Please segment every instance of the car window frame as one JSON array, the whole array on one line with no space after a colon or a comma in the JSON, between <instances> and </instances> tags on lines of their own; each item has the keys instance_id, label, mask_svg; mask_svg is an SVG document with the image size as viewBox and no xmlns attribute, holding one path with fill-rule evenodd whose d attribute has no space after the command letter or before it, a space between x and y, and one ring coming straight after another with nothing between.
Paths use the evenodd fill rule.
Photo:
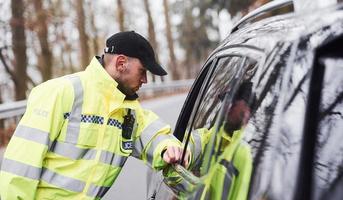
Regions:
<instances>
[{"instance_id":1,"label":"car window frame","mask_svg":"<svg viewBox=\"0 0 343 200\"><path fill-rule=\"evenodd\" d=\"M218 60L215 58L211 59L207 59L209 60L204 64L204 66L199 74L200 74L196 79L193 84L182 108L180 114L176 123L175 128L173 134L178 140L182 142L184 140L185 130L187 127L187 123L191 117L192 111L194 107L196 104L198 97L202 95L204 89L204 84L206 85L208 81L209 73L213 73L213 69L215 64Z\"/></svg>"},{"instance_id":2,"label":"car window frame","mask_svg":"<svg viewBox=\"0 0 343 200\"><path fill-rule=\"evenodd\" d=\"M186 139L181 140L184 144L185 143L183 154L183 159L187 151L186 150L190 139L191 131L193 131L189 128L188 132L186 132L188 127L189 121L192 120L191 125L190 127L194 126L195 117L199 109L200 104L203 97L209 86L209 84L212 80L213 76L214 73L217 68L218 67L213 64L217 64L218 61L223 58L236 57L240 57L241 59L240 64L244 65L246 63L242 63L242 60L244 60L244 58L252 58L252 59L257 61L258 62L258 66L257 73L261 73L258 71L263 70L263 67L266 60L266 56L265 52L261 49L250 45L230 45L232 46L227 46L220 49L216 51L216 54L212 54L213 58L212 60L215 61L212 64L210 73L208 73L200 90L199 94L200 98L197 98L194 103L192 108L188 108L190 109L186 110L192 113L187 122L184 128L184 137L185 139L185 135L187 135ZM229 53L229 52L237 49L238 48L239 48L241 52L241 48L246 49L253 51L255 55L259 55L255 57L254 57L249 54L249 55L242 53L233 53ZM178 126L175 130L180 130ZM188 101L185 105L189 105ZM182 120L180 117L178 121ZM196 108L195 112L193 109ZM221 107L219 110L223 109ZM178 123L177 126L179 125Z\"/></svg>"},{"instance_id":3,"label":"car window frame","mask_svg":"<svg viewBox=\"0 0 343 200\"><path fill-rule=\"evenodd\" d=\"M199 75L196 79L192 86L191 90L186 99L179 116L173 133L181 142L189 142L189 138L185 141L185 137L187 126L190 120L195 120L195 117L192 112L195 107L198 111L200 103L204 96L206 90L209 86L212 77L216 69L216 65L221 58L228 57L231 55L238 56L242 58L246 57L250 58L250 57L258 62L258 70L262 70L263 65L266 61L266 53L262 49L249 45L232 45L230 46L226 46L219 49L212 53L205 63ZM196 182L202 182L201 178L195 176L192 172L178 164L172 166L179 175L185 180L193 179L195 183ZM257 56L248 56L244 53L235 54L231 53L225 53L225 51L230 51L230 49L236 49L238 48L249 49L253 51ZM183 157L184 157L186 152L184 148ZM221 106L220 110L223 108Z\"/></svg>"},{"instance_id":4,"label":"car window frame","mask_svg":"<svg viewBox=\"0 0 343 200\"><path fill-rule=\"evenodd\" d=\"M194 125L196 117L205 94L208 88L210 83L212 80L213 75L217 68L217 64L216 66L212 66L212 70L210 74L206 77L206 82L201 89L200 98L197 98L194 105L191 110L191 115L188 121L187 122L191 121L190 126L188 126L189 122L185 127L185 131L184 133L186 136L186 142L184 138L182 142L185 144L183 148L182 160L184 160L184 158L186 154L186 150L188 146L190 138L191 132L192 132L192 128ZM221 55L216 55L214 59L216 62L214 63L218 63L219 60L223 58L238 57L242 57L242 55L238 54L225 54ZM195 108L197 110L192 110ZM221 109L222 108L218 109L221 110ZM188 132L187 130L188 128Z\"/></svg>"}]
</instances>

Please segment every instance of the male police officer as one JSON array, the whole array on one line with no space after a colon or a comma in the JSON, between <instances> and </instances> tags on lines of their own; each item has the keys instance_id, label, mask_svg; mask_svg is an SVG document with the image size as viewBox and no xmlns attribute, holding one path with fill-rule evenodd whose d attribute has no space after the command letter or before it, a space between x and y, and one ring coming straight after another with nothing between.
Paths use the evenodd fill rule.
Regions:
<instances>
[{"instance_id":1,"label":"male police officer","mask_svg":"<svg viewBox=\"0 0 343 200\"><path fill-rule=\"evenodd\" d=\"M136 92L142 84L147 83L146 70L156 75L166 75L165 70L156 62L154 52L148 41L136 32L119 32L106 40L105 54L101 57L94 57L85 71L54 79L41 84L33 89L28 100L27 109L16 130L6 150L0 174L0 189L1 199L95 199L103 197L115 180L122 168L128 156L132 155L150 165L155 169L161 169L169 163L174 163L180 160L181 154L180 144L170 133L170 127L159 119L153 112L143 109L138 102Z\"/></svg>"}]
</instances>

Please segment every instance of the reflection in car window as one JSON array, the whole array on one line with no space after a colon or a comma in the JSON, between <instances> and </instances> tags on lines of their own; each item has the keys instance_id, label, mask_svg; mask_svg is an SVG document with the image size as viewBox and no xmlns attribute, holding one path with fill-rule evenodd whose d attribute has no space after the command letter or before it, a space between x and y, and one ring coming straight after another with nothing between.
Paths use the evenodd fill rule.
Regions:
<instances>
[{"instance_id":1,"label":"reflection in car window","mask_svg":"<svg viewBox=\"0 0 343 200\"><path fill-rule=\"evenodd\" d=\"M196 137L201 137L196 130L203 128L209 130L213 125L223 99L218 96L227 89L227 82L220 78L225 77L225 80L232 79L233 75L237 71L241 58L236 56L237 57L220 57L213 67L215 71L213 73L209 73L207 78L205 78L209 81L205 84L210 85L206 88L202 88L203 93L197 97L201 100L198 106L194 106L191 116L194 116L188 122L187 129L187 134L185 134L185 139L190 137L189 132L198 136ZM200 166L202 162L203 156L198 157L199 154L197 154L195 163L192 171L198 176L200 175ZM204 148L198 144L198 151L200 154L199 150ZM184 140L186 146L188 140ZM229 75L225 76L227 72ZM196 151L196 149L193 150Z\"/></svg>"},{"instance_id":2,"label":"reflection in car window","mask_svg":"<svg viewBox=\"0 0 343 200\"><path fill-rule=\"evenodd\" d=\"M240 57L232 57L228 58L219 60L216 70L214 73L213 77L210 82L207 90L205 93L203 101L200 105L198 112L198 114L195 119L195 124L193 129L202 128L209 128L213 126L214 120L220 108L222 99L221 100L219 95L229 90L230 83L228 84L233 78L238 69L240 61L241 61Z\"/></svg>"},{"instance_id":3,"label":"reflection in car window","mask_svg":"<svg viewBox=\"0 0 343 200\"><path fill-rule=\"evenodd\" d=\"M239 81L246 79L250 79L256 70L257 62L254 60L237 56L233 56L228 58L220 59L213 75L209 81L209 87L205 90L204 98L200 104L197 114L195 118L193 127L188 127L194 132L191 134L197 134L198 132L193 130L203 129L215 131L213 128L220 110L224 102L225 97L230 95L233 97L235 88L234 90L233 86L238 87ZM244 74L244 70L246 70L245 74L236 75L240 70ZM197 167L200 167L201 161L197 163ZM206 148L214 148L210 145L207 145ZM239 70L242 66L244 69ZM244 62L244 66L242 65Z\"/></svg>"},{"instance_id":4,"label":"reflection in car window","mask_svg":"<svg viewBox=\"0 0 343 200\"><path fill-rule=\"evenodd\" d=\"M343 163L343 133L342 135L343 125L342 121L343 119L343 59L331 59L327 58L322 60L325 67L324 80L322 92L322 96L319 111L319 115L316 152L314 163L314 177L313 192L315 190L314 199L328 199L335 187L339 187L339 182L340 180L342 185Z\"/></svg>"}]
</instances>

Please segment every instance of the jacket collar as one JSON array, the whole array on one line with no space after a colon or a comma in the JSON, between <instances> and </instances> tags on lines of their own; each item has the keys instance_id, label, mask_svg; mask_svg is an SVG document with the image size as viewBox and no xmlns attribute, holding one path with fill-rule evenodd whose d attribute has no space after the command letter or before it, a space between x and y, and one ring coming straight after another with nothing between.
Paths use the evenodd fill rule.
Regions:
<instances>
[{"instance_id":1,"label":"jacket collar","mask_svg":"<svg viewBox=\"0 0 343 200\"><path fill-rule=\"evenodd\" d=\"M120 97L120 99L131 100L136 100L139 96L136 94L129 96L130 95L125 95L120 89L120 85L110 76L104 68L102 64L102 58L98 56L95 56L85 70L88 75L92 77L92 80L104 90L107 92L109 92L113 93L116 97Z\"/></svg>"}]
</instances>

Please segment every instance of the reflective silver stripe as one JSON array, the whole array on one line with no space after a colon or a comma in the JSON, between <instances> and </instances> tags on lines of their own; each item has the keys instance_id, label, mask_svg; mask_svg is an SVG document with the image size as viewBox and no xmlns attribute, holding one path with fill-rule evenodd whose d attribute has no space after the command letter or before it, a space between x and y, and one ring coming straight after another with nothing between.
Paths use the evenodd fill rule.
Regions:
<instances>
[{"instance_id":1,"label":"reflective silver stripe","mask_svg":"<svg viewBox=\"0 0 343 200\"><path fill-rule=\"evenodd\" d=\"M182 179L182 181L174 186L173 187L178 191L186 192L189 191L190 187L190 182L189 184L186 180Z\"/></svg>"},{"instance_id":2,"label":"reflective silver stripe","mask_svg":"<svg viewBox=\"0 0 343 200\"><path fill-rule=\"evenodd\" d=\"M56 141L55 141L50 150L52 152L65 157L76 160L79 159L83 159L88 160L95 159L96 154L96 150L94 149L92 149L80 148L71 143L67 143Z\"/></svg>"},{"instance_id":3,"label":"reflective silver stripe","mask_svg":"<svg viewBox=\"0 0 343 200\"><path fill-rule=\"evenodd\" d=\"M49 169L44 168L43 171L41 179L42 180L52 185L54 185L60 188L68 190L75 192L82 192L85 186L85 182L72 178L62 175L61 175L49 170Z\"/></svg>"},{"instance_id":4,"label":"reflective silver stripe","mask_svg":"<svg viewBox=\"0 0 343 200\"><path fill-rule=\"evenodd\" d=\"M111 187L101 186L97 186L93 184L91 184L88 190L87 195L87 196L94 197L101 197L99 198L103 197L110 188Z\"/></svg>"},{"instance_id":5,"label":"reflective silver stripe","mask_svg":"<svg viewBox=\"0 0 343 200\"><path fill-rule=\"evenodd\" d=\"M177 176L167 177L169 176L163 178L169 183L172 184L178 183L182 181L183 177L179 176Z\"/></svg>"},{"instance_id":6,"label":"reflective silver stripe","mask_svg":"<svg viewBox=\"0 0 343 200\"><path fill-rule=\"evenodd\" d=\"M92 149L88 149L80 148L76 146L73 144L55 141L51 149L51 152L68 158L76 160L80 159L89 160L95 159L97 151L98 150ZM125 163L127 159L127 157L114 154L114 153L106 151L102 151L100 157L100 162L111 165L117 167L122 167Z\"/></svg>"},{"instance_id":7,"label":"reflective silver stripe","mask_svg":"<svg viewBox=\"0 0 343 200\"><path fill-rule=\"evenodd\" d=\"M2 163L1 170L4 171L20 176L32 179L38 180L40 178L41 170L43 169L36 167L13 160L5 158L4 158Z\"/></svg>"},{"instance_id":8,"label":"reflective silver stripe","mask_svg":"<svg viewBox=\"0 0 343 200\"><path fill-rule=\"evenodd\" d=\"M114 153L106 151L102 151L100 157L100 161L107 164L117 167L122 167L125 163L127 159L127 157L114 154Z\"/></svg>"},{"instance_id":9,"label":"reflective silver stripe","mask_svg":"<svg viewBox=\"0 0 343 200\"><path fill-rule=\"evenodd\" d=\"M22 125L19 125L16 129L14 133L14 136L26 139L27 140L39 143L39 144L48 145L49 145L50 141L49 137L49 133L38 129Z\"/></svg>"},{"instance_id":10,"label":"reflective silver stripe","mask_svg":"<svg viewBox=\"0 0 343 200\"><path fill-rule=\"evenodd\" d=\"M139 158L140 157L143 150L146 146L156 134L159 130L168 125L161 120L157 119L146 127L141 134L139 138L138 137L134 143L134 145L132 155L133 156L137 158Z\"/></svg>"},{"instance_id":11,"label":"reflective silver stripe","mask_svg":"<svg viewBox=\"0 0 343 200\"><path fill-rule=\"evenodd\" d=\"M74 100L68 123L66 135L66 139L65 140L70 142L77 143L80 130L81 115L83 100L83 89L80 77L76 75L70 75L72 76L67 76L67 77L72 83L74 91Z\"/></svg>"},{"instance_id":12,"label":"reflective silver stripe","mask_svg":"<svg viewBox=\"0 0 343 200\"><path fill-rule=\"evenodd\" d=\"M148 164L149 162L152 166L153 159L153 155L155 148L156 150L157 145L161 143L163 140L167 140L172 138L174 136L170 135L160 134L162 135L155 136L157 137L153 139L149 148L147 151L147 158Z\"/></svg>"},{"instance_id":13,"label":"reflective silver stripe","mask_svg":"<svg viewBox=\"0 0 343 200\"><path fill-rule=\"evenodd\" d=\"M195 194L194 199L201 199L201 197L204 191L205 186L203 185L201 185L197 190ZM207 192L204 199L211 199L209 197L209 193Z\"/></svg>"},{"instance_id":14,"label":"reflective silver stripe","mask_svg":"<svg viewBox=\"0 0 343 200\"><path fill-rule=\"evenodd\" d=\"M200 154L201 156L202 148L200 133L199 134L198 130L195 130L192 134L194 140L194 144L192 144L194 149L193 148L194 152L194 161L195 161L199 160Z\"/></svg>"}]
</instances>

